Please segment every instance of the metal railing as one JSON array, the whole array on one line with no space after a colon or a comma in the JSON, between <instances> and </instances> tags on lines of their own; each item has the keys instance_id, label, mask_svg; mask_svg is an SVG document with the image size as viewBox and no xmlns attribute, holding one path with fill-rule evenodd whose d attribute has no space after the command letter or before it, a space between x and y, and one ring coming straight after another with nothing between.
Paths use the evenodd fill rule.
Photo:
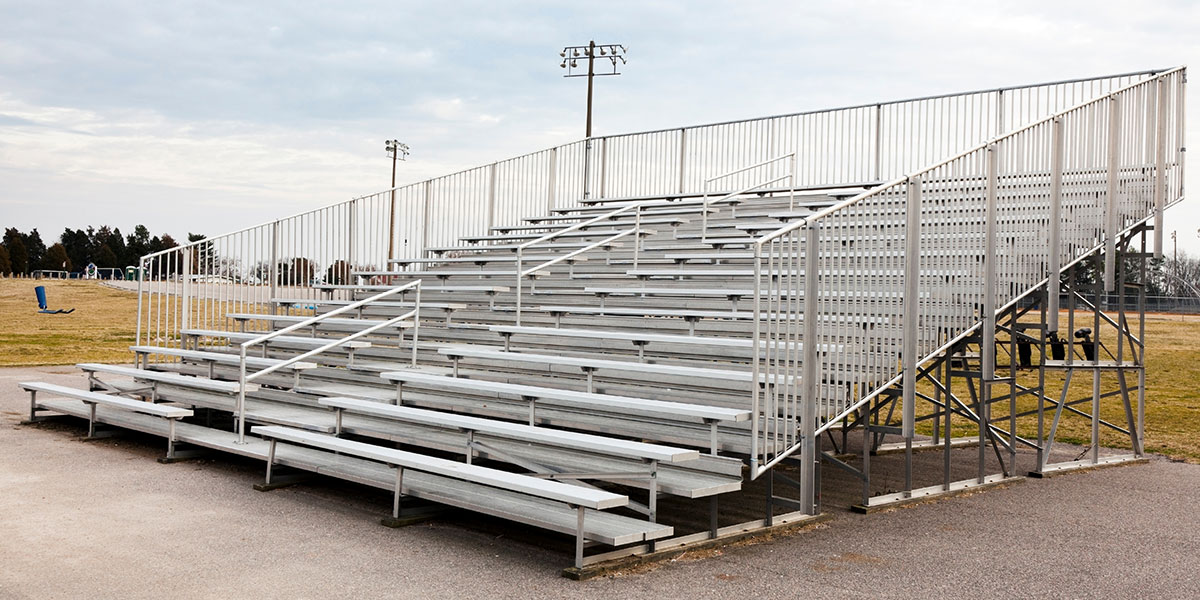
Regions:
<instances>
[{"instance_id":1,"label":"metal railing","mask_svg":"<svg viewBox=\"0 0 1200 600\"><path fill-rule=\"evenodd\" d=\"M739 168L705 179L703 187L702 220L702 241L708 241L708 218L711 205L725 203L730 201L737 197L757 190L761 190L785 180L789 181L789 210L794 208L796 188L796 152L791 152L747 166ZM785 159L790 159L785 173L766 180L761 179L738 190L729 192L714 200L710 201L710 190L712 183L768 167L773 167Z\"/></svg>"},{"instance_id":2,"label":"metal railing","mask_svg":"<svg viewBox=\"0 0 1200 600\"><path fill-rule=\"evenodd\" d=\"M1099 250L1105 250L1107 289L1111 290L1116 241L1133 227L1152 219L1160 233L1163 209L1183 196L1185 70L1180 67L1114 90L891 181L759 238L755 245L755 380L763 376L770 385L751 391L755 414L752 477L799 450L807 506L811 507L816 437L892 385L903 386L903 436L913 437L915 378L917 367L973 333L983 335L983 382L992 380L996 313L1045 284L1049 287L1051 331L1056 329L1059 272ZM803 353L777 351L782 341L803 341ZM848 351L817 354L817 346L842 343Z\"/></svg>"},{"instance_id":3,"label":"metal railing","mask_svg":"<svg viewBox=\"0 0 1200 600\"><path fill-rule=\"evenodd\" d=\"M137 338L139 344L182 345L181 328L234 329L229 312L272 312L281 293L291 299L322 298L321 284L351 283L351 271L385 268L389 259L424 257L426 248L456 244L462 237L487 234L493 227L518 224L523 218L578 206L587 198L702 195L706 173L727 171L789 152L796 152L795 187L878 182L971 147L1006 130L1153 75L1154 70L1110 76L952 94L790 114L750 120L610 136L582 140L347 201L146 256L142 260ZM720 194L754 185L752 173L725 179L725 189L708 190Z\"/></svg>"},{"instance_id":4,"label":"metal railing","mask_svg":"<svg viewBox=\"0 0 1200 600\"><path fill-rule=\"evenodd\" d=\"M516 282L515 291L516 325L521 326L523 291L524 278L533 276L551 266L575 258L600 247L611 246L621 239L632 235L634 239L633 268L637 269L639 260L642 231L641 221L642 209L646 202L625 205L601 215L549 233L519 245L516 251ZM553 258L528 269L523 269L525 249L549 242L565 234L583 229L599 223L613 220L618 216L633 211L635 220L632 227L568 253Z\"/></svg>"},{"instance_id":5,"label":"metal railing","mask_svg":"<svg viewBox=\"0 0 1200 600\"><path fill-rule=\"evenodd\" d=\"M279 370L296 364L306 359L383 329L394 327L400 323L412 319L413 325L411 366L416 367L420 321L420 302L421 280L414 281L349 304L339 308L296 323L285 328L269 332L239 344L239 387L236 409L238 443L244 443L245 400L246 384L254 380ZM356 310L387 297L403 293L409 290L416 290L413 310L363 329L342 338L333 340L317 348L278 362L253 373L247 374L247 354L250 347L268 342L282 335L298 330L315 326L329 318L352 310Z\"/></svg>"}]
</instances>

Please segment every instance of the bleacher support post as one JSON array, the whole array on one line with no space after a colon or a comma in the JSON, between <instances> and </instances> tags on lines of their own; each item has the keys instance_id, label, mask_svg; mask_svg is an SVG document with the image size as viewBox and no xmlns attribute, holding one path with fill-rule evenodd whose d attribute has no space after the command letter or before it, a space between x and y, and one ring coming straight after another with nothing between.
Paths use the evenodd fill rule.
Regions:
<instances>
[{"instance_id":1,"label":"bleacher support post","mask_svg":"<svg viewBox=\"0 0 1200 600\"><path fill-rule=\"evenodd\" d=\"M811 316L804 320L802 379L803 391L801 409L802 444L800 481L801 485L801 510L808 515L816 515L816 480L818 456L816 450L818 383L818 319L811 317L818 314L819 272L819 222L806 225L805 237L804 314Z\"/></svg>"},{"instance_id":2,"label":"bleacher support post","mask_svg":"<svg viewBox=\"0 0 1200 600\"><path fill-rule=\"evenodd\" d=\"M902 437L905 443L905 495L912 494L912 448L914 433L917 367L917 323L919 316L920 231L921 185L920 178L909 178L907 186L905 270L904 275L902 363L903 375Z\"/></svg>"}]
</instances>

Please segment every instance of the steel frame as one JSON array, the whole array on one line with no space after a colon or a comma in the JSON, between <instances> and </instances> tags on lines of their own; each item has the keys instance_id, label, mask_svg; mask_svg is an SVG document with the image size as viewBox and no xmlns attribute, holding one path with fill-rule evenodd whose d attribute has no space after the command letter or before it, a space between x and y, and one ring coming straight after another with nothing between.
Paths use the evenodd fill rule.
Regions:
<instances>
[{"instance_id":1,"label":"steel frame","mask_svg":"<svg viewBox=\"0 0 1200 600\"><path fill-rule=\"evenodd\" d=\"M931 409L912 421L927 424L928 438L914 444L894 417L898 406L907 409L904 384L895 385L840 423L841 445L830 434L827 439L835 452L821 452L822 460L852 474L863 482L860 510L868 510L936 495L954 493L1027 476L1038 477L1071 470L1119 464L1144 459L1145 381L1145 285L1148 271L1147 234L1153 226L1144 223L1120 238L1114 246L1123 260L1114 261L1117 299L1110 308L1103 304L1112 297L1104 291L1102 277L1083 286L1077 283L1078 273L1087 261L1103 262L1104 254L1093 254L1067 268L1062 285L1067 336L1059 339L1057 330L1049 331L1049 282L1028 295L1025 303L1014 303L1003 312L991 337L981 331L946 350L916 370L912 405L923 404ZM904 452L905 485L900 492L881 493L872 485L871 456L891 451ZM917 487L912 477L914 452L939 450L944 456L940 482ZM964 447L975 446L975 477L953 480L953 467L971 460L961 456ZM1099 452L1106 430L1128 438L1129 452ZM852 466L843 451L853 430L863 433L859 467ZM1079 419L1089 424L1088 438L1083 440L1061 434L1063 419ZM987 338L992 338L994 354L1007 360L993 365L991 381L985 381L984 350ZM1092 376L1090 394L1074 397L1070 386L1077 372ZM1114 421L1101 417L1106 399L1117 399L1124 421ZM1084 447L1076 459L1054 460L1055 446ZM975 438L952 437L952 431L965 425L976 430ZM1091 336L1074 336L1078 324L1088 324ZM884 444L888 435L902 437L903 442ZM1059 343L1065 358L1057 359L1054 345ZM1062 381L1047 381L1052 373L1060 373ZM997 405L1003 412L998 418L991 413ZM1129 310L1129 293L1137 308ZM1022 430L1035 429L1034 435L1022 434Z\"/></svg>"}]
</instances>

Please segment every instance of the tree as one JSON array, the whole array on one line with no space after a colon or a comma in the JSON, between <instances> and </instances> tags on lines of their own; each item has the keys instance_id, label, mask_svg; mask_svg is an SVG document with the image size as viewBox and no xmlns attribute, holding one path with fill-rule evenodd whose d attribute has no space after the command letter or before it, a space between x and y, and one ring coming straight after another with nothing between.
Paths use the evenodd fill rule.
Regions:
<instances>
[{"instance_id":1,"label":"tree","mask_svg":"<svg viewBox=\"0 0 1200 600\"><path fill-rule=\"evenodd\" d=\"M11 264L7 248L0 244L0 275L8 275L12 273Z\"/></svg>"},{"instance_id":2,"label":"tree","mask_svg":"<svg viewBox=\"0 0 1200 600\"><path fill-rule=\"evenodd\" d=\"M63 270L72 271L72 263L63 244L59 243L54 243L47 251L43 259L42 264L43 268L50 270Z\"/></svg>"},{"instance_id":3,"label":"tree","mask_svg":"<svg viewBox=\"0 0 1200 600\"><path fill-rule=\"evenodd\" d=\"M150 232L144 225L140 224L135 226L134 232L126 237L126 249L125 260L126 264L137 265L141 257L150 253Z\"/></svg>"},{"instance_id":4,"label":"tree","mask_svg":"<svg viewBox=\"0 0 1200 600\"><path fill-rule=\"evenodd\" d=\"M93 262L100 268L114 268L118 266L118 259L111 249L106 245L102 245L94 256Z\"/></svg>"},{"instance_id":5,"label":"tree","mask_svg":"<svg viewBox=\"0 0 1200 600\"><path fill-rule=\"evenodd\" d=\"M89 248L90 244L88 233L82 229L76 230L66 228L60 237L60 243L64 248L72 264L80 268L86 265L90 260L91 253Z\"/></svg>"},{"instance_id":6,"label":"tree","mask_svg":"<svg viewBox=\"0 0 1200 600\"><path fill-rule=\"evenodd\" d=\"M40 236L39 232L34 227L29 234L21 234L21 240L25 246L27 254L27 263L30 271L34 270L37 266L41 264L46 252L46 247Z\"/></svg>"},{"instance_id":7,"label":"tree","mask_svg":"<svg viewBox=\"0 0 1200 600\"><path fill-rule=\"evenodd\" d=\"M22 234L15 228L9 228L5 230L4 239L4 245L8 251L12 273L17 274L29 274L28 254L22 238Z\"/></svg>"}]
</instances>

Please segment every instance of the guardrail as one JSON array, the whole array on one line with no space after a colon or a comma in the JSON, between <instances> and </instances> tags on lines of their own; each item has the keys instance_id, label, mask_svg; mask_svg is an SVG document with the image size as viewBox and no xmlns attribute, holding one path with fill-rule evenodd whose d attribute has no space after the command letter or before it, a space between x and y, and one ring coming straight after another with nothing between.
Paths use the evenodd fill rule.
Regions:
<instances>
[{"instance_id":1,"label":"guardrail","mask_svg":"<svg viewBox=\"0 0 1200 600\"><path fill-rule=\"evenodd\" d=\"M1110 92L898 178L759 238L755 245L755 345L754 375L776 383L751 391L755 418L752 477L799 450L801 457L804 501L811 510L816 437L892 385L903 386L903 436L912 438L916 367L977 331L983 335L983 381L992 379L996 314L1043 285L1049 286L1050 331L1057 329L1058 273L1093 253L1104 250L1106 289L1112 290L1117 238L1150 219L1161 232L1163 209L1183 196L1185 69L1177 68ZM779 342L803 340L803 355L778 352ZM836 342L852 348L848 352L817 354L817 346Z\"/></svg>"},{"instance_id":2,"label":"guardrail","mask_svg":"<svg viewBox=\"0 0 1200 600\"><path fill-rule=\"evenodd\" d=\"M382 329L389 328L409 319L413 321L414 332L412 338L412 366L416 367L420 320L420 301L421 279L409 283L352 303L334 310L248 340L239 345L239 388L236 408L238 443L244 443L245 417L245 391L247 383L321 353ZM363 329L343 338L337 339L319 347L274 364L251 374L247 374L247 352L250 347L267 342L277 337L297 330L315 326L330 317L363 307L387 297L402 293L412 289L416 291L414 310Z\"/></svg>"},{"instance_id":3,"label":"guardrail","mask_svg":"<svg viewBox=\"0 0 1200 600\"><path fill-rule=\"evenodd\" d=\"M271 301L284 291L290 299L322 297L314 283L350 283L349 271L382 269L390 259L423 257L427 247L453 245L462 237L487 234L493 227L518 224L524 218L580 205L582 199L703 193L704 174L730 170L788 152L796 152L795 186L849 185L880 181L973 146L991 136L1153 74L1147 71L1102 77L985 90L782 115L749 120L609 136L581 140L305 212L142 257L137 343L181 346L180 329L192 326L224 331L236 328L226 312L275 311ZM724 193L753 184L752 177L732 177L713 193Z\"/></svg>"}]
</instances>

